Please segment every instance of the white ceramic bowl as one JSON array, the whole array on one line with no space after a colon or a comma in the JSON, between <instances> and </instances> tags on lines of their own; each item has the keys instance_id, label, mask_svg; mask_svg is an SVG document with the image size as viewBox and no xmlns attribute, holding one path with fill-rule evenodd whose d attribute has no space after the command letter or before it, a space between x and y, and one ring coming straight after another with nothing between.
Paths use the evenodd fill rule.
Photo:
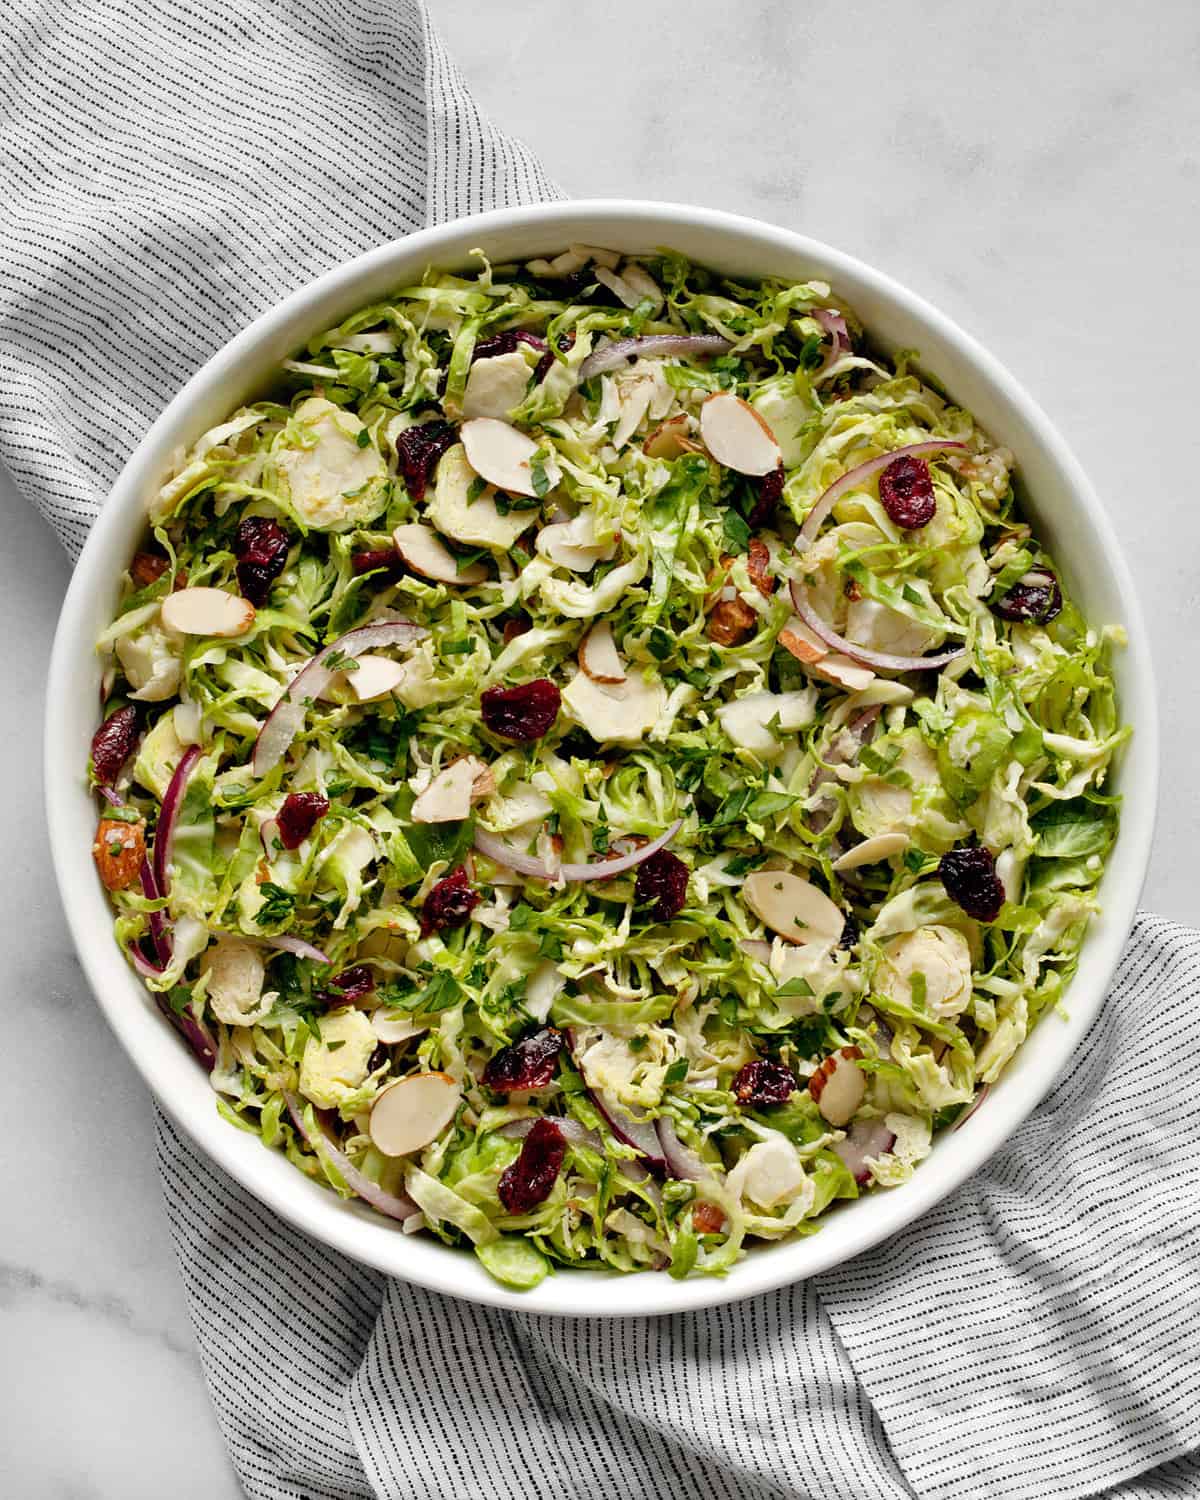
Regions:
<instances>
[{"instance_id":1,"label":"white ceramic bowl","mask_svg":"<svg viewBox=\"0 0 1200 1500\"><path fill-rule=\"evenodd\" d=\"M540 1312L603 1316L662 1313L697 1308L772 1289L834 1266L895 1232L950 1192L1004 1142L1066 1067L1100 1006L1132 920L1149 854L1157 783L1157 713L1146 632L1127 570L1103 509L1059 434L1014 379L979 345L935 309L885 275L818 242L763 223L703 209L629 201L582 201L488 213L418 233L335 268L259 318L211 359L170 403L129 460L89 538L65 600L50 668L45 778L53 858L71 928L87 976L118 1038L174 1122L215 1161L279 1215L341 1252L401 1278L476 1301ZM909 1183L838 1208L816 1236L756 1249L725 1278L678 1282L652 1272L622 1278L598 1271L553 1274L531 1293L510 1292L492 1280L469 1253L451 1251L430 1237L402 1235L394 1224L311 1183L283 1158L219 1118L207 1080L130 970L112 939L110 911L89 857L97 812L83 775L98 702L98 666L92 643L111 618L121 574L143 529L145 503L161 482L170 456L264 387L276 365L313 334L421 274L427 265L460 268L474 247L483 247L495 263L547 254L583 241L636 253L671 246L697 261L734 274L828 279L883 346L917 348L923 365L1017 457L1033 517L1091 622L1123 621L1131 644L1116 660L1122 712L1137 730L1118 772L1125 803L1121 831L1101 888L1103 913L1091 927L1067 1001L1068 1018L1048 1014L981 1108L960 1130L943 1138Z\"/></svg>"}]
</instances>

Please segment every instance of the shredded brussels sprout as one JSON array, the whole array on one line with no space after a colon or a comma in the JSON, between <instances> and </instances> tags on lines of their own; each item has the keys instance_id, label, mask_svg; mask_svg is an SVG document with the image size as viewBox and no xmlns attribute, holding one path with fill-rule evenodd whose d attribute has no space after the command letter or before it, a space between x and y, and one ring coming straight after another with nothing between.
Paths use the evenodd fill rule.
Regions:
<instances>
[{"instance_id":1,"label":"shredded brussels sprout","mask_svg":"<svg viewBox=\"0 0 1200 1500\"><path fill-rule=\"evenodd\" d=\"M272 397L238 411L184 454L151 506L151 528L100 648L113 672L107 716L133 703L138 714L98 733L91 769L111 823L141 822L150 856L139 880L115 837L95 850L116 914L116 937L209 1068L220 1111L318 1180L476 1255L501 1282L530 1288L552 1268L584 1264L685 1275L725 1273L752 1243L812 1232L836 1200L900 1184L1012 1056L1071 979L1118 818L1107 775L1124 737L1108 661L1121 629L1085 623L1014 494L1013 458L917 372L914 354L885 358L830 286L728 280L673 253L634 259L586 246L549 261L426 277L319 335L282 367ZM349 632L398 619L420 628L365 652ZM799 529L830 486L862 464L809 539ZM335 648L287 695L302 666Z\"/></svg>"}]
</instances>

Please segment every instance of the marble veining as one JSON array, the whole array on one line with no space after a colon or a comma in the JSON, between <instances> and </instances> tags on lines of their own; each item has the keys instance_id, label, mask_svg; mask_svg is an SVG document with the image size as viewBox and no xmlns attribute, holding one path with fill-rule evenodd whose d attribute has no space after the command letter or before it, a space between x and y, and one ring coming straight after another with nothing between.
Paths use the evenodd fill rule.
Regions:
<instances>
[{"instance_id":1,"label":"marble veining","mask_svg":"<svg viewBox=\"0 0 1200 1500\"><path fill-rule=\"evenodd\" d=\"M1137 8L1023 0L1001 8L933 0L915 9L857 0L692 1L687 7L652 7L639 0L566 7L561 0L508 0L491 8L484 26L475 0L432 0L431 8L480 103L534 146L565 191L697 201L777 220L874 261L940 304L1007 362L1060 424L1105 498L1141 589L1164 690L1164 809L1145 904L1182 921L1199 921L1192 848L1200 813L1193 763L1200 711L1190 672L1198 632L1200 512L1191 500L1200 447L1194 415L1194 350L1200 346L1200 263L1197 259L1200 21L1188 0ZM69 570L54 541L0 473L0 619L7 712L0 730L0 782L5 788L0 892L6 1185L0 1224L0 1491L29 1500L228 1498L239 1493L204 1386L158 1192L150 1101L85 992L49 869L41 807L39 727L51 633Z\"/></svg>"}]
</instances>

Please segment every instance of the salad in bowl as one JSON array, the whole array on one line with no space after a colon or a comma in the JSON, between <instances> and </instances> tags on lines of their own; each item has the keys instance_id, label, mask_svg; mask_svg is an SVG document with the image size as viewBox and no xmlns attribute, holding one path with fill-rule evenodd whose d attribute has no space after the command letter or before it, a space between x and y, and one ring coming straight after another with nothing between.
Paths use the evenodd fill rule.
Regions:
<instances>
[{"instance_id":1,"label":"salad in bowl","mask_svg":"<svg viewBox=\"0 0 1200 1500\"><path fill-rule=\"evenodd\" d=\"M528 1289L556 1266L720 1275L756 1243L814 1232L837 1202L904 1183L944 1132L971 1112L1072 978L1119 813L1106 777L1124 737L1108 657L1122 630L1085 622L1014 493L1012 460L904 354L885 358L830 284L728 279L669 251L642 258L575 244L552 258L426 276L323 332L281 366L270 396L238 410L177 456L103 637L105 701L88 768L101 810L92 854L113 906L115 939L211 1078L216 1110L338 1194L363 1200L402 1229L471 1248L500 1282Z\"/></svg>"}]
</instances>

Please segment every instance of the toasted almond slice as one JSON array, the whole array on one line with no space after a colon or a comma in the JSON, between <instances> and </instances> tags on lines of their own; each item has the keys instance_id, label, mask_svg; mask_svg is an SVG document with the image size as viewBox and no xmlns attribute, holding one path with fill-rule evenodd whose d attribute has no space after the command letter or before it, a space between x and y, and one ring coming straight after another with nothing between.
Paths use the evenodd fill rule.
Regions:
<instances>
[{"instance_id":1,"label":"toasted almond slice","mask_svg":"<svg viewBox=\"0 0 1200 1500\"><path fill-rule=\"evenodd\" d=\"M461 1099L461 1088L454 1078L443 1072L430 1072L402 1078L381 1092L372 1106L369 1127L372 1143L386 1156L397 1157L411 1154L432 1142L453 1119Z\"/></svg>"},{"instance_id":2,"label":"toasted almond slice","mask_svg":"<svg viewBox=\"0 0 1200 1500\"><path fill-rule=\"evenodd\" d=\"M701 435L710 453L720 464L737 472L753 476L765 475L779 466L782 457L779 444L763 417L744 400L730 392L718 392L708 397L700 408Z\"/></svg>"},{"instance_id":3,"label":"toasted almond slice","mask_svg":"<svg viewBox=\"0 0 1200 1500\"><path fill-rule=\"evenodd\" d=\"M255 621L255 608L248 600L218 588L196 586L180 590L163 599L160 611L162 623L167 629L180 633L208 637L233 637L243 635Z\"/></svg>"},{"instance_id":4,"label":"toasted almond slice","mask_svg":"<svg viewBox=\"0 0 1200 1500\"><path fill-rule=\"evenodd\" d=\"M468 585L482 582L487 576L487 569L481 562L474 562L460 568L459 561L446 547L436 532L430 527L417 522L396 527L393 533L393 542L405 565L421 576L436 582L458 585Z\"/></svg>"},{"instance_id":5,"label":"toasted almond slice","mask_svg":"<svg viewBox=\"0 0 1200 1500\"><path fill-rule=\"evenodd\" d=\"M343 674L358 702L371 701L385 696L393 691L403 679L405 674L405 664L384 656L365 654L357 658L356 669Z\"/></svg>"},{"instance_id":6,"label":"toasted almond slice","mask_svg":"<svg viewBox=\"0 0 1200 1500\"><path fill-rule=\"evenodd\" d=\"M538 447L528 436L506 422L494 418L480 417L465 421L461 426L460 435L470 466L484 479L506 493L535 496L530 465Z\"/></svg>"},{"instance_id":7,"label":"toasted almond slice","mask_svg":"<svg viewBox=\"0 0 1200 1500\"><path fill-rule=\"evenodd\" d=\"M570 716L598 742L631 745L640 743L646 733L654 726L666 703L666 693L662 686L639 672L628 674L624 683L609 685L595 682L581 670L562 693L562 701Z\"/></svg>"},{"instance_id":8,"label":"toasted almond slice","mask_svg":"<svg viewBox=\"0 0 1200 1500\"><path fill-rule=\"evenodd\" d=\"M690 424L687 413L679 413L658 425L646 438L643 444L643 451L651 458L667 460L673 459L686 452L701 452L701 446L689 436Z\"/></svg>"},{"instance_id":9,"label":"toasted almond slice","mask_svg":"<svg viewBox=\"0 0 1200 1500\"><path fill-rule=\"evenodd\" d=\"M620 684L627 680L625 669L613 639L611 625L606 621L601 621L584 637L579 649L578 658L582 671L595 682L609 684Z\"/></svg>"},{"instance_id":10,"label":"toasted almond slice","mask_svg":"<svg viewBox=\"0 0 1200 1500\"><path fill-rule=\"evenodd\" d=\"M478 772L472 784L471 793L472 801L480 800L492 795L496 791L497 785L496 779L491 767L480 763L482 768Z\"/></svg>"},{"instance_id":11,"label":"toasted almond slice","mask_svg":"<svg viewBox=\"0 0 1200 1500\"><path fill-rule=\"evenodd\" d=\"M440 770L414 801L411 815L414 823L436 823L462 820L468 816L472 800L477 796L475 786L490 774L489 768L477 757L465 756Z\"/></svg>"},{"instance_id":12,"label":"toasted almond slice","mask_svg":"<svg viewBox=\"0 0 1200 1500\"><path fill-rule=\"evenodd\" d=\"M514 350L509 353L477 359L471 366L462 401L463 418L506 418L509 412L523 401L530 374L530 366L521 352Z\"/></svg>"},{"instance_id":13,"label":"toasted almond slice","mask_svg":"<svg viewBox=\"0 0 1200 1500\"><path fill-rule=\"evenodd\" d=\"M428 1024L418 1022L409 1017L390 1017L382 1008L372 1013L371 1020L372 1028L380 1041L387 1045L395 1045L421 1034L428 1029Z\"/></svg>"},{"instance_id":14,"label":"toasted almond slice","mask_svg":"<svg viewBox=\"0 0 1200 1500\"><path fill-rule=\"evenodd\" d=\"M612 446L619 451L625 446L645 418L654 395L654 388L649 380L640 379L624 383L620 387L620 413L610 439Z\"/></svg>"},{"instance_id":15,"label":"toasted almond slice","mask_svg":"<svg viewBox=\"0 0 1200 1500\"><path fill-rule=\"evenodd\" d=\"M855 662L851 658L840 653L830 653L818 662L809 665L808 669L811 674L823 678L852 693L863 692L874 680L874 673L869 669Z\"/></svg>"},{"instance_id":16,"label":"toasted almond slice","mask_svg":"<svg viewBox=\"0 0 1200 1500\"><path fill-rule=\"evenodd\" d=\"M906 850L910 842L909 836L901 831L881 834L866 839L850 849L833 862L832 868L836 871L846 871L892 858Z\"/></svg>"},{"instance_id":17,"label":"toasted almond slice","mask_svg":"<svg viewBox=\"0 0 1200 1500\"><path fill-rule=\"evenodd\" d=\"M765 870L751 873L743 883L742 892L745 902L767 927L789 942L833 948L840 941L845 924L845 915L824 893L800 876L785 871Z\"/></svg>"},{"instance_id":18,"label":"toasted almond slice","mask_svg":"<svg viewBox=\"0 0 1200 1500\"><path fill-rule=\"evenodd\" d=\"M809 1080L808 1089L823 1118L837 1129L848 1124L865 1098L866 1080L856 1061L862 1055L857 1047L846 1047L826 1058Z\"/></svg>"},{"instance_id":19,"label":"toasted almond slice","mask_svg":"<svg viewBox=\"0 0 1200 1500\"><path fill-rule=\"evenodd\" d=\"M816 663L829 654L829 647L797 616L792 616L778 634L778 642L796 658L806 664Z\"/></svg>"}]
</instances>

